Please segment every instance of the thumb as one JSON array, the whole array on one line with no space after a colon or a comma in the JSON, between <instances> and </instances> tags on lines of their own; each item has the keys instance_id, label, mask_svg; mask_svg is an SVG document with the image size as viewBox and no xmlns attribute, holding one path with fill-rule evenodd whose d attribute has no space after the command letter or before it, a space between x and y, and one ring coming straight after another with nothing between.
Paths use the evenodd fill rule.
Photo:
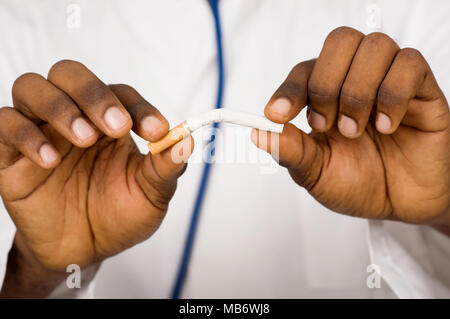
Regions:
<instances>
[{"instance_id":1,"label":"thumb","mask_svg":"<svg viewBox=\"0 0 450 319\"><path fill-rule=\"evenodd\" d=\"M177 178L181 176L186 169L187 165L186 163L193 150L194 144L193 138L189 136L171 147L160 153L155 155L149 153L143 158L140 166L136 174L137 180L146 194L152 198L167 204L175 190Z\"/></svg>"},{"instance_id":2,"label":"thumb","mask_svg":"<svg viewBox=\"0 0 450 319\"><path fill-rule=\"evenodd\" d=\"M285 126L281 134L253 129L251 135L252 142L259 148L271 154L280 165L287 168L291 176L297 184L311 191L319 179L324 162L324 152L317 141L310 136L288 122Z\"/></svg>"},{"instance_id":3,"label":"thumb","mask_svg":"<svg viewBox=\"0 0 450 319\"><path fill-rule=\"evenodd\" d=\"M174 180L181 176L184 172L187 166L186 162L192 153L194 145L194 141L192 136L187 137L170 148L158 154L153 155L149 153L146 157L144 166L144 170L155 170L155 173L162 179L168 181ZM148 166L153 163L152 167ZM148 157L151 160L147 160Z\"/></svg>"}]
</instances>

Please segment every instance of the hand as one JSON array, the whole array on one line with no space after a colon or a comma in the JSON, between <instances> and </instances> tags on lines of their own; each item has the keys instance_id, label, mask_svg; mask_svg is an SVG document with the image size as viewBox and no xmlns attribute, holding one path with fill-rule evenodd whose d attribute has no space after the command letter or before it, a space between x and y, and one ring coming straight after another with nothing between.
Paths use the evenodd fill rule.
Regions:
<instances>
[{"instance_id":1,"label":"hand","mask_svg":"<svg viewBox=\"0 0 450 319\"><path fill-rule=\"evenodd\" d=\"M321 203L333 211L358 217L391 219L412 223L427 223L439 225L450 225L450 157L449 106L433 75L429 66L421 54L415 49L400 49L394 41L384 34L374 33L367 36L351 28L341 27L329 34L318 59L304 62L295 66L284 82L274 94L265 109L266 116L275 122L286 123L294 118L308 104L308 121L313 130L308 135L288 123L279 138L279 163L288 168L290 174L296 183L304 187ZM261 132L253 131L252 140L261 148L273 151L270 139L264 138Z\"/></svg>"},{"instance_id":2,"label":"hand","mask_svg":"<svg viewBox=\"0 0 450 319\"><path fill-rule=\"evenodd\" d=\"M82 64L72 61L60 61L52 67L46 79L39 75L30 73L21 76L15 81L12 92L14 108L6 107L0 109L0 193L7 209L17 227L15 247L22 259L29 255L29 263L43 268L41 272L64 272L68 264L77 264L83 267L96 263L144 240L154 233L161 223L176 188L177 179L186 169L185 161L192 151L193 139L186 139L163 153L153 156L140 154L129 133L131 129L146 140L156 141L168 132L169 124L159 111L145 100L132 88L126 85L106 85Z\"/></svg>"}]
</instances>

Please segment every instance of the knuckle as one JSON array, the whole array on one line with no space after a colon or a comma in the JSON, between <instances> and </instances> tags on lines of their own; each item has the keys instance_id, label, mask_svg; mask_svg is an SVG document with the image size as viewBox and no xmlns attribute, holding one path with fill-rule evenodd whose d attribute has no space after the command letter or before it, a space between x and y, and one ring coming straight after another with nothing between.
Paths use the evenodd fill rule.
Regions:
<instances>
[{"instance_id":1,"label":"knuckle","mask_svg":"<svg viewBox=\"0 0 450 319\"><path fill-rule=\"evenodd\" d=\"M61 60L55 63L50 69L48 73L48 79L52 80L53 79L57 79L60 75L65 73L76 67L82 66L85 67L81 63L76 61L65 59L66 60Z\"/></svg>"},{"instance_id":2,"label":"knuckle","mask_svg":"<svg viewBox=\"0 0 450 319\"><path fill-rule=\"evenodd\" d=\"M12 140L14 144L18 145L23 144L28 141L29 141L34 138L36 134L35 134L37 127L31 122L25 122L20 125L20 128L16 129L12 133Z\"/></svg>"},{"instance_id":3,"label":"knuckle","mask_svg":"<svg viewBox=\"0 0 450 319\"><path fill-rule=\"evenodd\" d=\"M306 103L308 87L307 80L307 76L310 72L311 66L316 60L310 60L308 61L304 61L299 63L293 67L286 79L281 85L278 89L275 95L276 97L283 96L283 95L296 101L293 102L304 102Z\"/></svg>"},{"instance_id":4,"label":"knuckle","mask_svg":"<svg viewBox=\"0 0 450 319\"><path fill-rule=\"evenodd\" d=\"M327 37L327 39L334 39L341 40L344 38L361 38L363 34L359 31L353 28L345 26L341 26L331 31Z\"/></svg>"},{"instance_id":5,"label":"knuckle","mask_svg":"<svg viewBox=\"0 0 450 319\"><path fill-rule=\"evenodd\" d=\"M53 98L45 104L43 112L46 116L46 118L51 119L65 117L69 116L74 118L80 112L76 112L77 109L72 107L73 103L68 96L63 94L59 94Z\"/></svg>"},{"instance_id":6,"label":"knuckle","mask_svg":"<svg viewBox=\"0 0 450 319\"><path fill-rule=\"evenodd\" d=\"M97 79L94 79L89 81L82 85L79 93L83 103L96 106L99 105L111 104L111 93L106 85L102 82Z\"/></svg>"},{"instance_id":7,"label":"knuckle","mask_svg":"<svg viewBox=\"0 0 450 319\"><path fill-rule=\"evenodd\" d=\"M306 61L303 61L299 63L298 63L294 66L289 74L289 76L298 76L299 74L303 74L304 71L307 70L314 61L310 60Z\"/></svg>"},{"instance_id":8,"label":"knuckle","mask_svg":"<svg viewBox=\"0 0 450 319\"><path fill-rule=\"evenodd\" d=\"M379 104L385 107L392 107L399 106L403 104L404 104L407 99L402 93L397 90L395 90L385 85L382 85L379 89L377 97L378 103Z\"/></svg>"},{"instance_id":9,"label":"knuckle","mask_svg":"<svg viewBox=\"0 0 450 319\"><path fill-rule=\"evenodd\" d=\"M25 73L18 77L14 82L12 88L12 95L15 97L19 96L22 91L23 90L30 86L30 83L41 78L41 76L40 75L35 73L29 72L30 73Z\"/></svg>"},{"instance_id":10,"label":"knuckle","mask_svg":"<svg viewBox=\"0 0 450 319\"><path fill-rule=\"evenodd\" d=\"M323 103L337 102L339 96L339 92L337 89L319 84L318 83L314 81L310 81L308 84L308 95L312 102Z\"/></svg>"},{"instance_id":11,"label":"knuckle","mask_svg":"<svg viewBox=\"0 0 450 319\"><path fill-rule=\"evenodd\" d=\"M119 83L117 84L110 84L109 86L111 89L120 91L123 90L134 90L134 88L127 84Z\"/></svg>"},{"instance_id":12,"label":"knuckle","mask_svg":"<svg viewBox=\"0 0 450 319\"><path fill-rule=\"evenodd\" d=\"M373 32L366 36L363 41L367 45L374 49L377 49L383 46L390 47L397 47L397 45L393 39L387 35L383 33L379 32Z\"/></svg>"},{"instance_id":13,"label":"knuckle","mask_svg":"<svg viewBox=\"0 0 450 319\"><path fill-rule=\"evenodd\" d=\"M414 48L403 48L400 53L401 54L407 57L416 58L422 57L420 51Z\"/></svg>"},{"instance_id":14,"label":"knuckle","mask_svg":"<svg viewBox=\"0 0 450 319\"><path fill-rule=\"evenodd\" d=\"M291 99L302 101L306 100L306 88L303 84L296 82L292 80L286 80L280 87L277 92L278 97L283 96L285 96Z\"/></svg>"},{"instance_id":15,"label":"knuckle","mask_svg":"<svg viewBox=\"0 0 450 319\"><path fill-rule=\"evenodd\" d=\"M361 95L363 94L358 95L345 92L342 92L341 96L340 97L340 103L344 112L352 114L357 114L369 108L373 105L374 99L366 95Z\"/></svg>"},{"instance_id":16,"label":"knuckle","mask_svg":"<svg viewBox=\"0 0 450 319\"><path fill-rule=\"evenodd\" d=\"M309 61L306 61L296 64L289 73L287 79L287 81L292 81L298 83L306 83L307 79L307 75L311 72L307 71L311 68L311 62Z\"/></svg>"},{"instance_id":17,"label":"knuckle","mask_svg":"<svg viewBox=\"0 0 450 319\"><path fill-rule=\"evenodd\" d=\"M409 60L413 62L421 62L425 60L419 50L412 48L403 48L403 50L402 48L398 54L399 59L400 58Z\"/></svg>"}]
</instances>

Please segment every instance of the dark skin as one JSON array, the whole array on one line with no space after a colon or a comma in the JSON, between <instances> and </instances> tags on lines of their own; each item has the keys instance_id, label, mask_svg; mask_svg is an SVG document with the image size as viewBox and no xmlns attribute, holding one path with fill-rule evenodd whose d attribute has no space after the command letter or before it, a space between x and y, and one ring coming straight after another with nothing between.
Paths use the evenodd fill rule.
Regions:
<instances>
[{"instance_id":1,"label":"dark skin","mask_svg":"<svg viewBox=\"0 0 450 319\"><path fill-rule=\"evenodd\" d=\"M330 33L318 58L298 64L290 73L285 81L274 94L265 109L267 118L279 123L288 123L308 104L308 121L313 130L308 135L291 124L286 124L283 132L279 136L279 163L286 167L295 182L309 191L312 196L329 209L343 214L367 218L388 219L417 224L430 224L450 236L450 157L449 108L445 97L439 87L428 64L420 53L413 49L400 49L396 43L385 34L375 33L366 36L354 29L342 27ZM252 140L261 148L271 151L271 139L256 130L252 132Z\"/></svg>"},{"instance_id":2,"label":"dark skin","mask_svg":"<svg viewBox=\"0 0 450 319\"><path fill-rule=\"evenodd\" d=\"M5 205L17 228L14 246L9 255L7 270L1 297L46 297L62 279L67 277L66 268L69 264L78 264L83 268L97 263L146 239L154 233L164 218L170 200L176 188L177 179L187 167L184 161L190 155L193 145L190 138L157 155L141 155L129 134L131 129L146 140L156 141L167 133L169 124L159 111L143 98L131 87L124 85L106 85L81 63L70 61L60 61L52 67L46 79L36 74L25 74L16 81L13 87L14 108L1 108L0 113L0 191Z\"/></svg>"},{"instance_id":3,"label":"dark skin","mask_svg":"<svg viewBox=\"0 0 450 319\"><path fill-rule=\"evenodd\" d=\"M128 86L106 86L81 64L71 61L62 61L52 68L47 79L34 75L25 75L18 79L13 88L14 108L1 109L0 191L7 209L18 229L13 248L10 254L2 297L44 297L66 276L65 267L75 262L83 267L97 263L149 237L161 222L185 165L173 161L173 149L156 156L139 154L129 135L130 128L146 139L155 142L168 131L168 123L158 111ZM450 226L450 206L449 109L445 98L438 86L427 63L417 51L410 49L401 50L388 36L381 34L364 35L354 29L340 28L329 35L318 59L304 62L296 66L270 100L265 110L266 117L276 122L286 123L292 119L307 105L312 134L307 134L288 123L279 138L279 163L287 168L295 182L306 189L321 203L336 212L367 218L382 218L420 224L430 224L446 233ZM117 130L111 130L104 120L105 110L114 105L128 118ZM96 130L82 141L74 133L74 121L81 117ZM269 151L274 146L255 130L251 137L258 146ZM191 140L187 140L175 153L187 157L192 149ZM145 118L150 115L159 120L157 125L143 125ZM48 148L41 152L43 145L50 145L58 155L53 156Z\"/></svg>"}]
</instances>

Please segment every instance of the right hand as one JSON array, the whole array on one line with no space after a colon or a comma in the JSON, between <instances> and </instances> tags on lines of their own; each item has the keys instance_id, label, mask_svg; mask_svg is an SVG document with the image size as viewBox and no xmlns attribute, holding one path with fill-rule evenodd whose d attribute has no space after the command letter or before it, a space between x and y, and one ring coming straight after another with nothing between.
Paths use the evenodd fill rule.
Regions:
<instances>
[{"instance_id":1,"label":"right hand","mask_svg":"<svg viewBox=\"0 0 450 319\"><path fill-rule=\"evenodd\" d=\"M144 240L154 233L161 223L176 188L177 179L186 169L185 161L192 151L193 141L189 138L160 154L143 156L138 150L129 133L131 129L146 140L156 141L168 132L169 124L156 108L146 101L132 88L126 85L106 85L82 64L74 61L65 60L57 63L50 70L47 79L37 74L29 73L23 75L16 80L12 89L14 107L0 108L0 193L6 208L17 228L15 248L20 250L24 256L32 256L38 265L50 271L63 272L69 264L77 264L84 267L100 261Z\"/></svg>"}]
</instances>

